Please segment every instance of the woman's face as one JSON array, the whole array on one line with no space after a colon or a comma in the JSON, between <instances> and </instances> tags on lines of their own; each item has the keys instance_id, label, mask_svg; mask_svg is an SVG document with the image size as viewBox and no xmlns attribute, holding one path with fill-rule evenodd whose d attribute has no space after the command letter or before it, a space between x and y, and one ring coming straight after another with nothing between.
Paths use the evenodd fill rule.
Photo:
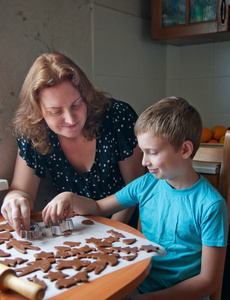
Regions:
<instances>
[{"instance_id":1,"label":"woman's face","mask_svg":"<svg viewBox=\"0 0 230 300\"><path fill-rule=\"evenodd\" d=\"M41 110L44 118L46 122L50 129L60 136L67 138L76 138L81 134L87 118L87 106L78 90L73 85L71 81L67 80L57 86L44 89L40 93L40 100Z\"/></svg>"}]
</instances>

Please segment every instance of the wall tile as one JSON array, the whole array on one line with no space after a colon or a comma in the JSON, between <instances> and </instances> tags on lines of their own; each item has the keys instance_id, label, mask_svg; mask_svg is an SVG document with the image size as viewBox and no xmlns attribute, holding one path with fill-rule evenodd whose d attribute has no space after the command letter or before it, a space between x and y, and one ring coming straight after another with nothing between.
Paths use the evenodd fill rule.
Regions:
<instances>
[{"instance_id":1,"label":"wall tile","mask_svg":"<svg viewBox=\"0 0 230 300\"><path fill-rule=\"evenodd\" d=\"M119 76L114 76L102 75L96 74L94 80L94 85L108 93L112 95L111 96L117 99L121 99L122 98L121 91L121 82L122 78Z\"/></svg>"},{"instance_id":2,"label":"wall tile","mask_svg":"<svg viewBox=\"0 0 230 300\"><path fill-rule=\"evenodd\" d=\"M180 74L181 78L192 78L209 77L213 76L213 44L201 44L203 45L198 45L186 46L180 47Z\"/></svg>"},{"instance_id":3,"label":"wall tile","mask_svg":"<svg viewBox=\"0 0 230 300\"><path fill-rule=\"evenodd\" d=\"M227 114L214 114L213 117L213 122L212 127L217 126L215 125L220 125L224 126L228 128L230 128L230 114L228 113L229 114L225 113Z\"/></svg>"},{"instance_id":4,"label":"wall tile","mask_svg":"<svg viewBox=\"0 0 230 300\"><path fill-rule=\"evenodd\" d=\"M167 80L166 95L171 96L179 96L180 94L180 81L176 79L174 80Z\"/></svg>"},{"instance_id":5,"label":"wall tile","mask_svg":"<svg viewBox=\"0 0 230 300\"><path fill-rule=\"evenodd\" d=\"M167 48L167 80L175 79L179 79L180 77L180 47L168 45Z\"/></svg>"},{"instance_id":6,"label":"wall tile","mask_svg":"<svg viewBox=\"0 0 230 300\"><path fill-rule=\"evenodd\" d=\"M214 78L213 93L213 113L216 114L223 114L230 113L230 77L223 77L218 78Z\"/></svg>"},{"instance_id":7,"label":"wall tile","mask_svg":"<svg viewBox=\"0 0 230 300\"><path fill-rule=\"evenodd\" d=\"M184 97L187 101L189 101L192 105L196 107L201 114L213 113L212 106L213 101L212 94L212 79L208 78L198 78L194 79L181 79L180 84L180 96Z\"/></svg>"},{"instance_id":8,"label":"wall tile","mask_svg":"<svg viewBox=\"0 0 230 300\"><path fill-rule=\"evenodd\" d=\"M230 42L222 42L220 43L215 43L214 46L214 55L215 53L214 60L214 76L230 76Z\"/></svg>"},{"instance_id":9,"label":"wall tile","mask_svg":"<svg viewBox=\"0 0 230 300\"><path fill-rule=\"evenodd\" d=\"M94 4L94 36L94 68L95 72L94 79L97 84L99 83L104 90L111 91L120 96L120 100L126 101L131 104L138 114L142 112L147 106L153 103L153 99L157 101L165 96L166 78L166 45L155 43L150 39L150 24L140 18L132 16L116 11L110 12L110 9ZM105 13L109 14L105 18L102 17ZM118 26L114 30L114 24ZM115 83L111 82L114 78Z\"/></svg>"},{"instance_id":10,"label":"wall tile","mask_svg":"<svg viewBox=\"0 0 230 300\"><path fill-rule=\"evenodd\" d=\"M1 9L0 12L0 52L1 56L0 65L0 110L2 110L0 124L1 128L0 133L0 178L5 178L10 181L12 176L17 148L16 140L11 135L5 125L9 123L18 104L18 96L24 79L30 67L36 58L42 53L52 50L60 51L66 54L79 64L88 76L92 79L92 47L91 24L91 15L90 8L84 0L71 0L63 1L61 0L49 1L44 0L36 1L14 0L10 1L0 0ZM0 195L0 205L2 200Z\"/></svg>"},{"instance_id":11,"label":"wall tile","mask_svg":"<svg viewBox=\"0 0 230 300\"><path fill-rule=\"evenodd\" d=\"M121 47L119 46L120 38L120 34L118 33L113 32L113 35L112 33L106 30L95 29L94 32L94 42L95 40L94 49L94 66L95 74L106 75L104 74L113 75L117 75L121 74L120 70L121 64Z\"/></svg>"}]
</instances>

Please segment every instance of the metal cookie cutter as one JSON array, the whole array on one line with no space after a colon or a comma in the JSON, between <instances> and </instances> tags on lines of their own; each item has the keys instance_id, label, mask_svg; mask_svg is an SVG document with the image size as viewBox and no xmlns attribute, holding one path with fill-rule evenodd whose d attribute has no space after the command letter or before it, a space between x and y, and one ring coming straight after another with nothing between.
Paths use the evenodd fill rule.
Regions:
<instances>
[{"instance_id":1,"label":"metal cookie cutter","mask_svg":"<svg viewBox=\"0 0 230 300\"><path fill-rule=\"evenodd\" d=\"M68 230L72 230L74 227L72 219L67 219L65 220L58 220L58 226L55 226L53 222L51 221L48 222L48 225L47 225L43 227L42 228L43 235L47 237L51 237L54 235L63 235L64 232Z\"/></svg>"},{"instance_id":2,"label":"metal cookie cutter","mask_svg":"<svg viewBox=\"0 0 230 300\"><path fill-rule=\"evenodd\" d=\"M40 235L40 229L38 223L34 222L35 221L31 221L30 225L30 229L29 231L25 230L24 229L20 230L20 237L23 238L30 239L28 240L38 239Z\"/></svg>"},{"instance_id":3,"label":"metal cookie cutter","mask_svg":"<svg viewBox=\"0 0 230 300\"><path fill-rule=\"evenodd\" d=\"M64 220L58 220L59 226L62 233L68 230L73 230L74 227L72 219L68 219Z\"/></svg>"},{"instance_id":4,"label":"metal cookie cutter","mask_svg":"<svg viewBox=\"0 0 230 300\"><path fill-rule=\"evenodd\" d=\"M49 221L47 225L41 228L44 236L47 237L53 237L54 231L53 229L54 225L52 221Z\"/></svg>"}]
</instances>

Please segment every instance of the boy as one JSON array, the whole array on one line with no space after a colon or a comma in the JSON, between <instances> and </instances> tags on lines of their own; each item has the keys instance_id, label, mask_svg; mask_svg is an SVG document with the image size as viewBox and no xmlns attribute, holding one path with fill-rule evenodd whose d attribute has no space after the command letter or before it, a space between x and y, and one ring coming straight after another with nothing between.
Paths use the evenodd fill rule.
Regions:
<instances>
[{"instance_id":1,"label":"boy","mask_svg":"<svg viewBox=\"0 0 230 300\"><path fill-rule=\"evenodd\" d=\"M50 218L56 223L57 218L62 218L65 210L68 218L73 210L80 215L96 215L107 216L131 206L139 205L140 215L143 234L150 240L162 245L167 251L167 255L163 257L153 257L151 271L138 288L136 294L128 296L128 299L152 299L156 300L205 299L216 290L220 283L223 273L227 239L227 207L224 199L207 180L195 172L192 165L192 159L199 147L202 130L202 122L198 112L182 98L168 97L151 106L140 115L135 126L135 133L137 137L139 146L143 153L142 163L150 172L135 180L114 195L108 197L95 202L79 196L74 197L70 195L68 203L59 199L58 203L51 203L43 210L43 219L46 224Z\"/></svg>"}]
</instances>

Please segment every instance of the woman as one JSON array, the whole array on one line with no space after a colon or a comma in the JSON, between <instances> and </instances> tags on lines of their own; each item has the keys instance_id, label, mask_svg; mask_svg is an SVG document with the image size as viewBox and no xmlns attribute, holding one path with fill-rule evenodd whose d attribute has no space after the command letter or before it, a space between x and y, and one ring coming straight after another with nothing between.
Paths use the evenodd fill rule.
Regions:
<instances>
[{"instance_id":1,"label":"woman","mask_svg":"<svg viewBox=\"0 0 230 300\"><path fill-rule=\"evenodd\" d=\"M144 174L144 169L141 165L141 153L138 148L133 129L137 116L133 109L126 103L109 98L105 93L96 89L89 81L85 74L74 62L64 55L59 53L41 54L34 63L26 76L19 98L19 105L13 120L14 133L17 138L19 148L13 177L9 191L4 200L1 210L4 217L19 234L22 227L29 231L30 212L33 208L41 177L45 177L46 168L50 172L55 188L59 194L52 201L54 203L71 196L71 192L97 200L115 193L132 180ZM124 212L112 216L112 218L127 224L134 210L129 209ZM51 213L57 219L65 219L65 212L60 211L60 205L50 205Z\"/></svg>"}]
</instances>

